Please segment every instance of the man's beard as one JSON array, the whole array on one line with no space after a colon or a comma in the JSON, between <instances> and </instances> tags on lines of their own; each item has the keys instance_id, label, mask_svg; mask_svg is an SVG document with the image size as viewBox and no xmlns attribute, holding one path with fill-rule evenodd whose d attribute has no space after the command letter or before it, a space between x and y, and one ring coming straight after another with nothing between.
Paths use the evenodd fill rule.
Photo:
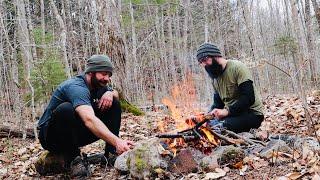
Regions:
<instances>
[{"instance_id":1,"label":"man's beard","mask_svg":"<svg viewBox=\"0 0 320 180\"><path fill-rule=\"evenodd\" d=\"M96 78L96 74L94 72L92 75L91 81L93 90L94 89L98 89L103 87L107 85L108 82L101 80L100 81Z\"/></svg>"},{"instance_id":2,"label":"man's beard","mask_svg":"<svg viewBox=\"0 0 320 180\"><path fill-rule=\"evenodd\" d=\"M219 76L223 73L223 70L222 65L221 65L216 62L217 61L213 59L212 62L212 64L211 65L207 65L206 64L205 69L210 77L213 79L217 78Z\"/></svg>"}]
</instances>

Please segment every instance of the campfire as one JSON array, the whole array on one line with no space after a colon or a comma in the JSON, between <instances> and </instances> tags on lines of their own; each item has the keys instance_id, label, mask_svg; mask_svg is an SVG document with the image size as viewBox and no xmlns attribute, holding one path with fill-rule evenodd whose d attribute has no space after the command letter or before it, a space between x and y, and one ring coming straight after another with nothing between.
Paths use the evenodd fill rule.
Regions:
<instances>
[{"instance_id":1,"label":"campfire","mask_svg":"<svg viewBox=\"0 0 320 180\"><path fill-rule=\"evenodd\" d=\"M246 139L229 130L218 128L213 128L206 125L208 121L214 119L214 116L210 114L199 113L200 110L196 109L195 103L197 98L196 97L195 89L191 78L187 78L186 80L181 82L172 88L170 97L163 98L162 102L168 107L171 112L171 116L165 118L158 122L158 129L161 133L156 136L162 139L163 154L170 154L174 156L182 149L189 147L195 148L205 154L210 154L214 148L221 145L236 144L252 145L258 143L253 141L255 140ZM176 129L169 129L174 126ZM263 142L257 142L259 143L264 145Z\"/></svg>"},{"instance_id":2,"label":"campfire","mask_svg":"<svg viewBox=\"0 0 320 180\"><path fill-rule=\"evenodd\" d=\"M186 118L185 123L186 123L188 128L184 129L186 130L179 131L175 133L165 133L157 135L158 138L164 138L164 145L165 149L170 150L171 150L174 156L175 156L178 149L184 148L187 146L192 146L200 150L204 153L207 154L207 153L211 153L211 149L219 145L220 141L218 137L214 135L213 131L209 128L205 126L204 127L205 123L214 118L212 117L214 116L207 114L208 115L201 114L187 119Z\"/></svg>"}]
</instances>

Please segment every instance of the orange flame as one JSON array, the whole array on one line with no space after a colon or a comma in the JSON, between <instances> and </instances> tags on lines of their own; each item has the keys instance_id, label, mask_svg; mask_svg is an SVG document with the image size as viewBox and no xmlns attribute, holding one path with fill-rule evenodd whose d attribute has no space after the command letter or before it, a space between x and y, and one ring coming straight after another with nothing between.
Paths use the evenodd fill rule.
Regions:
<instances>
[{"instance_id":1,"label":"orange flame","mask_svg":"<svg viewBox=\"0 0 320 180\"><path fill-rule=\"evenodd\" d=\"M196 113L191 111L197 109L195 108L196 102L196 92L194 84L191 73L187 73L187 78L184 80L176 84L171 90L171 97L166 97L162 99L163 104L164 104L169 107L172 116L175 121L177 130L182 130L190 127L194 124L189 124L189 125L185 123L184 118Z\"/></svg>"},{"instance_id":2,"label":"orange flame","mask_svg":"<svg viewBox=\"0 0 320 180\"><path fill-rule=\"evenodd\" d=\"M216 147L218 144L219 143L215 140L215 136L206 128L201 128L201 130L206 136L206 137L210 143L214 144Z\"/></svg>"},{"instance_id":3,"label":"orange flame","mask_svg":"<svg viewBox=\"0 0 320 180\"><path fill-rule=\"evenodd\" d=\"M170 112L171 110L171 115L175 122L176 130L175 128L175 132L187 129L193 127L198 123L205 119L204 114L199 114L200 110L196 110L196 92L192 78L191 73L187 73L187 78L184 80L176 84L171 90L171 96L162 99L162 103L169 107ZM220 140L216 140L214 136L211 131L205 128L201 128L201 132L205 137L199 140L200 148L209 148L213 145L217 146ZM187 145L183 138L168 139L169 138L165 140L175 157L178 149L182 147ZM158 129L162 132L164 132L166 123L167 122L163 121L158 123ZM186 118L195 114L197 115L192 118Z\"/></svg>"}]
</instances>

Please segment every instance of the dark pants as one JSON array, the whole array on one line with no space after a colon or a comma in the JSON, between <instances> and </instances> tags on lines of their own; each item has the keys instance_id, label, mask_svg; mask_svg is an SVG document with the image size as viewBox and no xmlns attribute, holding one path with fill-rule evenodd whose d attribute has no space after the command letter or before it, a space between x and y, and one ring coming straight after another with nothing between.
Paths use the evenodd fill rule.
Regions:
<instances>
[{"instance_id":1,"label":"dark pants","mask_svg":"<svg viewBox=\"0 0 320 180\"><path fill-rule=\"evenodd\" d=\"M262 115L257 115L255 114L251 111L247 112L245 112L235 116L230 116L223 119L224 122L223 125L225 127L229 130L233 131L237 133L250 131L250 129L255 128L259 128L264 118L264 116Z\"/></svg>"},{"instance_id":2,"label":"dark pants","mask_svg":"<svg viewBox=\"0 0 320 180\"><path fill-rule=\"evenodd\" d=\"M66 102L61 104L53 111L52 118L49 123L43 126L40 130L39 137L41 143L43 147L51 152L60 153L72 158L80 154L79 147L87 145L99 139L85 126L83 122L75 111L71 103ZM113 100L112 106L106 112L101 112L96 106L96 104L92 104L95 114L108 128L112 133L118 136L121 122L121 110L119 101ZM112 145L106 144L105 152L110 152L114 153L115 149Z\"/></svg>"}]
</instances>

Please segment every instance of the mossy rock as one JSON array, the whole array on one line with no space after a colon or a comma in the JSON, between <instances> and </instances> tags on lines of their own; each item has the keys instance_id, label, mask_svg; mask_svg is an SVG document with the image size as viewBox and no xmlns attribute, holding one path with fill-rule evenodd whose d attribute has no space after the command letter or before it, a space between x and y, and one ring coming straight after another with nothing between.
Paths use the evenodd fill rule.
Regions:
<instances>
[{"instance_id":1,"label":"mossy rock","mask_svg":"<svg viewBox=\"0 0 320 180\"><path fill-rule=\"evenodd\" d=\"M153 175L155 174L155 169L161 168L162 169L166 169L168 166L167 162L160 154L158 150L158 148L161 144L160 143L160 139L156 138L152 138L150 139L137 142L135 148L131 150L126 152L126 154L123 154L118 157L115 163L115 168L121 172L129 172L132 177L138 179L153 179Z\"/></svg>"},{"instance_id":2,"label":"mossy rock","mask_svg":"<svg viewBox=\"0 0 320 180\"><path fill-rule=\"evenodd\" d=\"M128 102L124 95L123 95L122 91L115 87L114 89L118 91L119 95L120 102L121 108L122 111L125 112L131 113L136 116L140 116L144 115L144 112L140 109L134 105Z\"/></svg>"},{"instance_id":3,"label":"mossy rock","mask_svg":"<svg viewBox=\"0 0 320 180\"><path fill-rule=\"evenodd\" d=\"M146 153L146 150L143 146L138 149L137 150L135 153L135 166L136 166L138 171L143 171L146 167L147 169L147 163L144 159L144 153Z\"/></svg>"},{"instance_id":4,"label":"mossy rock","mask_svg":"<svg viewBox=\"0 0 320 180\"><path fill-rule=\"evenodd\" d=\"M37 171L40 175L49 175L61 173L66 172L65 163L63 156L61 155L50 153L49 151L45 151L43 152L42 152L38 159L35 163L35 167Z\"/></svg>"},{"instance_id":5,"label":"mossy rock","mask_svg":"<svg viewBox=\"0 0 320 180\"><path fill-rule=\"evenodd\" d=\"M123 112L128 112L134 114L132 115L140 116L144 115L144 112L134 105L130 104L129 102L124 99L120 99L121 108Z\"/></svg>"},{"instance_id":6,"label":"mossy rock","mask_svg":"<svg viewBox=\"0 0 320 180\"><path fill-rule=\"evenodd\" d=\"M231 146L227 146L227 147L223 152L220 159L219 160L219 164L226 164L233 165L241 161L242 161L245 156L244 150L240 148Z\"/></svg>"}]
</instances>

